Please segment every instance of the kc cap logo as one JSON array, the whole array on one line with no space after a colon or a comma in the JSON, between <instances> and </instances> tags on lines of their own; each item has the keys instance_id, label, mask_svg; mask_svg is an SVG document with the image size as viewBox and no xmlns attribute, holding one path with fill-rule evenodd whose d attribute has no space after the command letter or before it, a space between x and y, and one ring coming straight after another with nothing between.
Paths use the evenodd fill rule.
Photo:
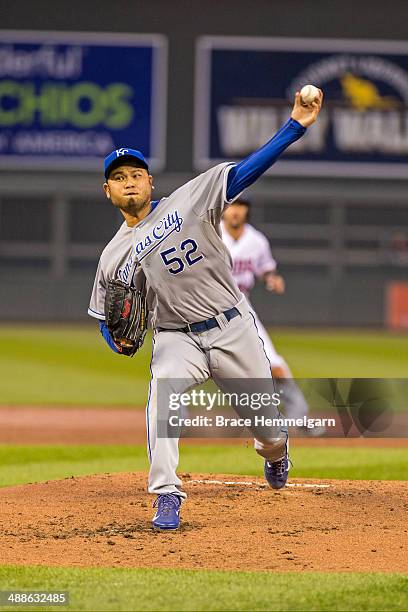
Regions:
<instances>
[{"instance_id":1,"label":"kc cap logo","mask_svg":"<svg viewBox=\"0 0 408 612\"><path fill-rule=\"evenodd\" d=\"M127 154L129 151L129 149L125 148L121 148L116 150L116 156L119 157L119 156Z\"/></svg>"},{"instance_id":2,"label":"kc cap logo","mask_svg":"<svg viewBox=\"0 0 408 612\"><path fill-rule=\"evenodd\" d=\"M104 170L105 178L108 179L110 173L113 168L124 163L129 159L137 163L140 167L144 168L149 172L148 164L142 152L131 148L122 147L112 151L104 160Z\"/></svg>"}]
</instances>

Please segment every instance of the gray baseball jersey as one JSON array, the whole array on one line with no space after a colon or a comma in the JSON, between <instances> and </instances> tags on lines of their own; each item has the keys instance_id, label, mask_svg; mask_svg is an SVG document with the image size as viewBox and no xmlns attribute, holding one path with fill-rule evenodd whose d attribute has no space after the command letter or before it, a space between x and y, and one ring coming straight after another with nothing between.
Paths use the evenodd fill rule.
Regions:
<instances>
[{"instance_id":1,"label":"gray baseball jersey","mask_svg":"<svg viewBox=\"0 0 408 612\"><path fill-rule=\"evenodd\" d=\"M226 200L226 180L231 164L223 163L208 170L179 188L168 197L161 199L148 216L131 229L124 223L103 252L98 267L88 314L104 320L104 303L107 281L112 278L119 278L128 283L133 276L136 287L141 282L142 274L146 276L150 293L149 297L153 307L152 326L175 329L183 325L207 319L231 307L241 299L241 294L232 276L232 263L230 254L221 237L220 220Z\"/></svg>"}]
</instances>

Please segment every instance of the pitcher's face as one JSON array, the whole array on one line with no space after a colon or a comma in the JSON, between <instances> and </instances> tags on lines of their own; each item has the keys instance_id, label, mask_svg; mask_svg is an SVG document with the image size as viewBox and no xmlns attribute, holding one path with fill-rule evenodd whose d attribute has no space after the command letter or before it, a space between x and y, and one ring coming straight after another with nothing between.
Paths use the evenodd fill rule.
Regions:
<instances>
[{"instance_id":1,"label":"pitcher's face","mask_svg":"<svg viewBox=\"0 0 408 612\"><path fill-rule=\"evenodd\" d=\"M150 203L152 191L152 176L148 174L147 170L127 162L127 163L116 168L111 172L107 180L103 185L105 193L115 207L119 208L125 212L135 216L146 206Z\"/></svg>"}]
</instances>

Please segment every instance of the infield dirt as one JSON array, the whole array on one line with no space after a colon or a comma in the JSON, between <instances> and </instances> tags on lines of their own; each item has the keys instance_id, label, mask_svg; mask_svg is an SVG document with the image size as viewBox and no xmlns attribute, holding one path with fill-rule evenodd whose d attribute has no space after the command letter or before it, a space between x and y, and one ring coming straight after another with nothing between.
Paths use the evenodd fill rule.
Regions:
<instances>
[{"instance_id":1,"label":"infield dirt","mask_svg":"<svg viewBox=\"0 0 408 612\"><path fill-rule=\"evenodd\" d=\"M277 492L267 488L263 480L250 477L219 475L182 475L189 498L182 508L182 528L175 532L158 532L151 529L152 497L146 494L146 475L141 473L96 475L0 489L0 538L1 564L69 566L194 568L295 571L365 571L408 572L407 533L408 490L405 482L393 481L292 480L291 486ZM217 482L194 482L208 480Z\"/></svg>"},{"instance_id":2,"label":"infield dirt","mask_svg":"<svg viewBox=\"0 0 408 612\"><path fill-rule=\"evenodd\" d=\"M144 409L65 407L0 406L0 443L5 444L127 444L146 443L146 418ZM337 431L338 437L323 438L305 437L291 437L291 443L301 446L326 446L329 442L331 446L353 447L357 446L370 447L408 447L408 438L386 438L382 437L374 438L351 437L345 438L343 432ZM206 442L212 444L245 444L245 438L228 438L210 437L204 438L183 438L183 444L202 444ZM395 434L401 433L404 429L397 430Z\"/></svg>"}]
</instances>

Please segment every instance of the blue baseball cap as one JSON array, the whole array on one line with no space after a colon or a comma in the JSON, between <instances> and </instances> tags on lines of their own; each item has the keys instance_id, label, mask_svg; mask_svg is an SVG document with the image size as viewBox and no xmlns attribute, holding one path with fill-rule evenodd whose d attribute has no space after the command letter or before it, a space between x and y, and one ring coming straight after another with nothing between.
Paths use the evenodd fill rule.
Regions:
<instances>
[{"instance_id":1,"label":"blue baseball cap","mask_svg":"<svg viewBox=\"0 0 408 612\"><path fill-rule=\"evenodd\" d=\"M128 161L137 161L139 165L149 171L148 165L146 160L144 156L140 151L129 148L121 148L113 151L105 158L104 163L104 173L106 180L113 168L126 163Z\"/></svg>"}]
</instances>

